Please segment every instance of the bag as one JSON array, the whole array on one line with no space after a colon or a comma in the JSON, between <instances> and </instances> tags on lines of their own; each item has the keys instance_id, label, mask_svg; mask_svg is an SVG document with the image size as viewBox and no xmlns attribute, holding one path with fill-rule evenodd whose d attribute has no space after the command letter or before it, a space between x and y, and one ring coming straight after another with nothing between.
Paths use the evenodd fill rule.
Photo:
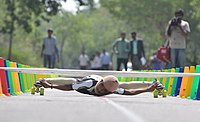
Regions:
<instances>
[{"instance_id":1,"label":"bag","mask_svg":"<svg viewBox=\"0 0 200 122\"><path fill-rule=\"evenodd\" d=\"M157 58L164 62L169 62L170 60L170 51L169 47L160 47L157 52Z\"/></svg>"},{"instance_id":2,"label":"bag","mask_svg":"<svg viewBox=\"0 0 200 122\"><path fill-rule=\"evenodd\" d=\"M143 67L146 63L146 59L143 57L142 56L140 60L142 65Z\"/></svg>"}]
</instances>

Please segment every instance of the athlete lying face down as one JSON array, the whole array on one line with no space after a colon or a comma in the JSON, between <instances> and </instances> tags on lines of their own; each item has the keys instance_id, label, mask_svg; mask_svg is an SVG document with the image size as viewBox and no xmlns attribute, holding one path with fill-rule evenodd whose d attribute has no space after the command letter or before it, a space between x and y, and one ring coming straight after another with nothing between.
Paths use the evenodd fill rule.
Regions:
<instances>
[{"instance_id":1,"label":"athlete lying face down","mask_svg":"<svg viewBox=\"0 0 200 122\"><path fill-rule=\"evenodd\" d=\"M146 92L150 92L154 90L156 88L164 88L164 86L160 83L156 81L154 82L134 82L130 84L125 83L119 84L117 77L110 75L103 77L96 75L89 75L91 76L87 76L81 79L69 78L50 78L40 79L37 81L36 81L35 85L40 85L44 87L45 88L53 88L61 90L68 91L75 90L81 93L97 96L101 96L111 94L131 95L134 95ZM69 84L59 85L55 84L53 84L60 81L61 80L65 82L72 82ZM49 83L48 81L50 81L55 83Z\"/></svg>"}]
</instances>

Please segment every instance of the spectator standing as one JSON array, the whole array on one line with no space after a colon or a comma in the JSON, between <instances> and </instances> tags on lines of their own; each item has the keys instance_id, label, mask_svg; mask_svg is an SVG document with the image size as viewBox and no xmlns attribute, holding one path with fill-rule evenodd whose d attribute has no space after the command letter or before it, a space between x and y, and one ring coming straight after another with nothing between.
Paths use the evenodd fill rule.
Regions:
<instances>
[{"instance_id":1,"label":"spectator standing","mask_svg":"<svg viewBox=\"0 0 200 122\"><path fill-rule=\"evenodd\" d=\"M185 57L186 41L188 34L190 31L189 23L188 22L183 20L184 13L183 9L177 9L175 13L175 17L172 18L169 22L167 28L167 33L166 31L167 37L168 41L169 39L170 55L171 61L171 65L173 68L178 67L184 67L185 65Z\"/></svg>"},{"instance_id":2,"label":"spectator standing","mask_svg":"<svg viewBox=\"0 0 200 122\"><path fill-rule=\"evenodd\" d=\"M89 64L89 60L90 62L88 55L84 53L86 52L82 51L81 55L79 57L79 62L81 71L82 70L86 70Z\"/></svg>"},{"instance_id":3,"label":"spectator standing","mask_svg":"<svg viewBox=\"0 0 200 122\"><path fill-rule=\"evenodd\" d=\"M53 68L54 68L53 61L54 61L54 57L56 53L57 46L57 42L56 37L52 35L53 33L53 29L49 28L47 32L48 32L48 36L43 39L42 49L41 53L41 57L42 55L44 59L44 67Z\"/></svg>"},{"instance_id":4,"label":"spectator standing","mask_svg":"<svg viewBox=\"0 0 200 122\"><path fill-rule=\"evenodd\" d=\"M102 68L100 69L105 70L109 70L111 60L110 57L109 53L105 51L107 50L103 49L101 56L101 60Z\"/></svg>"},{"instance_id":5,"label":"spectator standing","mask_svg":"<svg viewBox=\"0 0 200 122\"><path fill-rule=\"evenodd\" d=\"M53 60L52 65L54 68L56 64L56 60L58 64L59 62L59 52L58 48L56 48Z\"/></svg>"},{"instance_id":6,"label":"spectator standing","mask_svg":"<svg viewBox=\"0 0 200 122\"><path fill-rule=\"evenodd\" d=\"M100 52L98 51L97 50L95 57L94 55L93 64L93 68L92 69L96 70L100 70L102 65L101 62Z\"/></svg>"},{"instance_id":7,"label":"spectator standing","mask_svg":"<svg viewBox=\"0 0 200 122\"><path fill-rule=\"evenodd\" d=\"M122 32L121 35L121 37L116 40L113 44L112 46L113 50L113 53L117 55L117 70L120 71L121 64L123 63L125 70L127 71L128 54L129 52L129 43L127 39L126 38L126 33Z\"/></svg>"},{"instance_id":8,"label":"spectator standing","mask_svg":"<svg viewBox=\"0 0 200 122\"><path fill-rule=\"evenodd\" d=\"M145 59L145 53L144 49L143 42L142 40L137 40L136 38L137 34L136 32L132 32L131 35L132 40L130 42L130 51L129 53L132 65L132 69L135 70L141 70L143 66L144 65L146 60Z\"/></svg>"}]
</instances>

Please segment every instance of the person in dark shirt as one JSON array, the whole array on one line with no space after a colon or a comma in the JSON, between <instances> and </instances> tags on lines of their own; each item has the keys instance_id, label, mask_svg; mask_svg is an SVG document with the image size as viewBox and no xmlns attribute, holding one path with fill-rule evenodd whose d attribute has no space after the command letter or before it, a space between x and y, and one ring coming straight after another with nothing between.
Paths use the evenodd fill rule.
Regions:
<instances>
[{"instance_id":1,"label":"person in dark shirt","mask_svg":"<svg viewBox=\"0 0 200 122\"><path fill-rule=\"evenodd\" d=\"M129 54L132 64L132 69L135 70L141 70L144 64L142 63L142 59L145 59L145 54L143 42L142 40L137 40L136 38L137 34L136 32L132 32L131 35L132 40L130 42L130 50Z\"/></svg>"},{"instance_id":2,"label":"person in dark shirt","mask_svg":"<svg viewBox=\"0 0 200 122\"><path fill-rule=\"evenodd\" d=\"M36 81L35 85L40 85L44 87L45 88L49 88L53 89L53 88L65 91L77 90L75 91L85 94L97 96L102 96L110 94L132 95L134 95L146 92L150 92L157 88L157 89L162 88L164 88L164 86L160 83L158 81L152 82L143 82L128 84L122 83L124 84L120 84L116 76L110 75L103 77L102 77L98 75L89 75L91 76L87 76L81 79L69 78L65 78L64 81L69 81L73 83L67 84L59 85L47 82L49 81L52 80L50 81L58 82L59 79L53 78L40 79L37 81Z\"/></svg>"}]
</instances>

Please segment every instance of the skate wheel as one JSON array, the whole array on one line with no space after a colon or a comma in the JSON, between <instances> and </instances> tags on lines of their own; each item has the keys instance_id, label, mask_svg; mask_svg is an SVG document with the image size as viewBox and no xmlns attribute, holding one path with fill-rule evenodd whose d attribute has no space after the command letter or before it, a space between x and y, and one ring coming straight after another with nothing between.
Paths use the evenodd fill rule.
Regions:
<instances>
[{"instance_id":1,"label":"skate wheel","mask_svg":"<svg viewBox=\"0 0 200 122\"><path fill-rule=\"evenodd\" d=\"M31 94L33 94L34 96L35 92L35 87L32 87L31 90Z\"/></svg>"},{"instance_id":2,"label":"skate wheel","mask_svg":"<svg viewBox=\"0 0 200 122\"><path fill-rule=\"evenodd\" d=\"M162 96L165 97L167 97L167 91L165 90L163 90Z\"/></svg>"},{"instance_id":3,"label":"skate wheel","mask_svg":"<svg viewBox=\"0 0 200 122\"><path fill-rule=\"evenodd\" d=\"M153 94L154 98L158 98L159 91L155 89L153 92Z\"/></svg>"},{"instance_id":4,"label":"skate wheel","mask_svg":"<svg viewBox=\"0 0 200 122\"><path fill-rule=\"evenodd\" d=\"M44 88L40 88L40 95L42 95L43 97L44 93Z\"/></svg>"}]
</instances>

